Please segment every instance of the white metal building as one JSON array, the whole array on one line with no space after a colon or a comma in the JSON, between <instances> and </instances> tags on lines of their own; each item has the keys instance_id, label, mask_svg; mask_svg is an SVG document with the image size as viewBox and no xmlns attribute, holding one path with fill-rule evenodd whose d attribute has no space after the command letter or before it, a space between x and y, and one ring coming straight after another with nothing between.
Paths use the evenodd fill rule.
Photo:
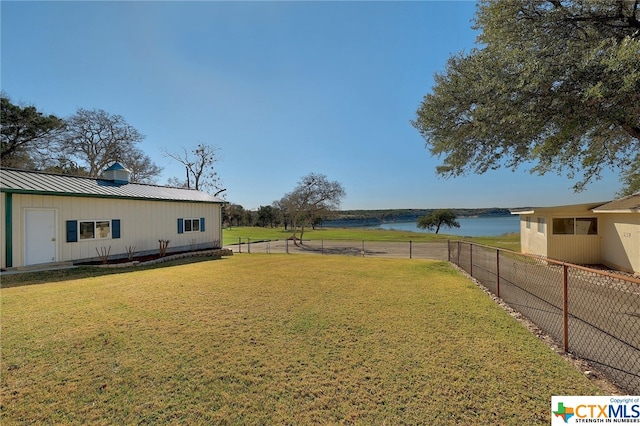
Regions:
<instances>
[{"instance_id":1,"label":"white metal building","mask_svg":"<svg viewBox=\"0 0 640 426\"><path fill-rule=\"evenodd\" d=\"M179 251L222 247L221 208L225 201L200 191L134 183L129 183L129 172L116 162L99 179L11 169L0 169L1 253L1 268L16 268L45 263L73 262L98 258L100 252L108 250L112 258L125 257L130 248L139 254L158 253L160 240L170 240L167 253Z\"/></svg>"}]
</instances>

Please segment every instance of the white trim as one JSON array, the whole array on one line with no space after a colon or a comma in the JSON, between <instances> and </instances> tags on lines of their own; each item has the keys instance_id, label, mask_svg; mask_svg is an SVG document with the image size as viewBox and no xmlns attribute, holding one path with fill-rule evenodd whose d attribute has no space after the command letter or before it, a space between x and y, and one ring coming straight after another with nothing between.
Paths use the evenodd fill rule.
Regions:
<instances>
[{"instance_id":1,"label":"white trim","mask_svg":"<svg viewBox=\"0 0 640 426\"><path fill-rule=\"evenodd\" d=\"M592 211L595 213L601 214L614 213L640 213L640 209L625 209L609 210L605 210L593 209Z\"/></svg>"},{"instance_id":2,"label":"white trim","mask_svg":"<svg viewBox=\"0 0 640 426\"><path fill-rule=\"evenodd\" d=\"M194 233L201 232L200 227L200 218L183 218L183 233ZM186 229L186 225L187 221L191 221L191 229L187 231ZM197 225L198 229L196 230L193 229L193 224L196 223L197 221Z\"/></svg>"}]
</instances>

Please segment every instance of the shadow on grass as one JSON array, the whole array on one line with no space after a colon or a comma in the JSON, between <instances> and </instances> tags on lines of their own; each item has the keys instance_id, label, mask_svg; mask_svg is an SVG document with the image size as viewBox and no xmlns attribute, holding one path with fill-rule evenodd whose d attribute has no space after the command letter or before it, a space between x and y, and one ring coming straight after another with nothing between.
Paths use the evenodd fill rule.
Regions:
<instances>
[{"instance_id":1,"label":"shadow on grass","mask_svg":"<svg viewBox=\"0 0 640 426\"><path fill-rule=\"evenodd\" d=\"M126 273L137 271L155 269L208 261L225 259L218 257L191 257L172 260L167 262L118 268L107 268L95 266L77 266L68 268L8 274L3 274L0 279L0 288L3 289L24 286L58 282L70 280Z\"/></svg>"}]
</instances>

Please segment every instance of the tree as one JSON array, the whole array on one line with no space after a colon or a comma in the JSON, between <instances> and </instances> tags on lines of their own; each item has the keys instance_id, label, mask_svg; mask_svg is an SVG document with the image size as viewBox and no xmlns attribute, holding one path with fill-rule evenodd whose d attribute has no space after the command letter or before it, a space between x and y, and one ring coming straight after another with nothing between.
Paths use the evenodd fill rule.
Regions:
<instances>
[{"instance_id":1,"label":"tree","mask_svg":"<svg viewBox=\"0 0 640 426\"><path fill-rule=\"evenodd\" d=\"M41 167L42 171L51 173L71 175L78 176L88 176L88 172L84 167L78 166L75 162L68 159L63 156L60 156L54 160L48 161Z\"/></svg>"},{"instance_id":2,"label":"tree","mask_svg":"<svg viewBox=\"0 0 640 426\"><path fill-rule=\"evenodd\" d=\"M239 227L241 223L245 216L245 211L242 205L234 204L229 203L224 207L226 218L227 216L229 226L230 228L233 224L234 219Z\"/></svg>"},{"instance_id":3,"label":"tree","mask_svg":"<svg viewBox=\"0 0 640 426\"><path fill-rule=\"evenodd\" d=\"M38 163L42 163L48 156L50 151L49 147L66 125L63 120L53 115L45 115L33 106L21 107L13 104L3 92L0 97L0 159L3 167L10 167L30 169L36 168Z\"/></svg>"},{"instance_id":4,"label":"tree","mask_svg":"<svg viewBox=\"0 0 640 426\"><path fill-rule=\"evenodd\" d=\"M272 226L277 228L282 223L284 219L283 214L281 210L278 206L278 202L274 202L270 207L271 207L272 215ZM285 224L285 231L286 229L286 222Z\"/></svg>"},{"instance_id":5,"label":"tree","mask_svg":"<svg viewBox=\"0 0 640 426\"><path fill-rule=\"evenodd\" d=\"M289 218L287 209L285 205L283 205L284 197L283 199L274 201L272 204L273 210L275 213L276 223L276 227L280 223L284 223L284 229L286 232L289 222L290 218Z\"/></svg>"},{"instance_id":6,"label":"tree","mask_svg":"<svg viewBox=\"0 0 640 426\"><path fill-rule=\"evenodd\" d=\"M291 221L293 242L297 244L297 230L300 226L300 242L302 242L302 238L305 226L311 223L314 219L338 208L345 194L345 190L339 182L335 181L329 181L325 175L312 173L301 179L295 189L291 192L287 194L281 199L279 204Z\"/></svg>"},{"instance_id":7,"label":"tree","mask_svg":"<svg viewBox=\"0 0 640 426\"><path fill-rule=\"evenodd\" d=\"M417 224L419 228L431 230L435 229L435 233L438 234L441 226L452 228L459 228L460 226L459 222L456 220L457 218L456 214L451 210L437 210L432 213L418 218Z\"/></svg>"},{"instance_id":8,"label":"tree","mask_svg":"<svg viewBox=\"0 0 640 426\"><path fill-rule=\"evenodd\" d=\"M254 226L255 223L257 219L257 215L255 211L247 210L245 210L241 222L244 226Z\"/></svg>"},{"instance_id":9,"label":"tree","mask_svg":"<svg viewBox=\"0 0 640 426\"><path fill-rule=\"evenodd\" d=\"M207 144L199 143L194 149L188 150L184 147L180 153L173 153L163 150L165 156L167 156L181 163L185 168L185 187L198 190L211 189L220 189L218 176L214 166L218 159L219 148Z\"/></svg>"},{"instance_id":10,"label":"tree","mask_svg":"<svg viewBox=\"0 0 640 426\"><path fill-rule=\"evenodd\" d=\"M133 148L130 152L126 153L123 158L123 163L131 173L130 177L131 181L141 183L155 183L155 179L159 176L163 169L153 163L149 156L137 148Z\"/></svg>"},{"instance_id":11,"label":"tree","mask_svg":"<svg viewBox=\"0 0 640 426\"><path fill-rule=\"evenodd\" d=\"M264 227L268 226L273 227L275 220L275 214L274 210L272 206L259 206L257 213L257 222L258 226Z\"/></svg>"},{"instance_id":12,"label":"tree","mask_svg":"<svg viewBox=\"0 0 640 426\"><path fill-rule=\"evenodd\" d=\"M66 120L67 124L65 132L60 143L61 149L69 159L75 159L77 164L84 165L89 176L98 177L103 170L116 161L120 162L132 172L132 181L149 181L159 174L161 169L154 164L135 146L145 138L120 115L112 115L101 109L88 110L80 108L75 114Z\"/></svg>"},{"instance_id":13,"label":"tree","mask_svg":"<svg viewBox=\"0 0 640 426\"><path fill-rule=\"evenodd\" d=\"M640 167L626 170L622 175L621 180L623 183L623 187L616 195L619 197L623 197L632 195L640 192ZM640 151L636 156L636 160L640 165Z\"/></svg>"},{"instance_id":14,"label":"tree","mask_svg":"<svg viewBox=\"0 0 640 426\"><path fill-rule=\"evenodd\" d=\"M574 189L580 191L606 169L624 171L640 169L640 157L635 155L640 148L640 1L539 0L485 0L480 2L474 26L482 32L478 39L480 47L451 57L444 72L436 75L433 91L425 96L412 124L424 138L431 154L445 157L437 172L444 176L457 176L472 172L481 173L501 167L515 168L533 163L531 171L541 174L552 171L566 174L571 179L577 178Z\"/></svg>"}]
</instances>

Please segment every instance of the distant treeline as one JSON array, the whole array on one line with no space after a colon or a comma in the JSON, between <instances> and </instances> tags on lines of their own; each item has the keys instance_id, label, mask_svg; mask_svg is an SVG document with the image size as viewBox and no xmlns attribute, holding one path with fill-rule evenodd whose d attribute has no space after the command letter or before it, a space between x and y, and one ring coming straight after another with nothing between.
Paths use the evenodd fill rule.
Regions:
<instances>
[{"instance_id":1,"label":"distant treeline","mask_svg":"<svg viewBox=\"0 0 640 426\"><path fill-rule=\"evenodd\" d=\"M323 221L322 225L332 227L369 226L374 226L382 223L397 222L409 222L416 221L420 217L433 212L438 209L387 209L383 210L342 210L335 213L334 217ZM457 217L479 217L506 216L510 215L510 210L507 208L469 208L465 209L452 209Z\"/></svg>"}]
</instances>

